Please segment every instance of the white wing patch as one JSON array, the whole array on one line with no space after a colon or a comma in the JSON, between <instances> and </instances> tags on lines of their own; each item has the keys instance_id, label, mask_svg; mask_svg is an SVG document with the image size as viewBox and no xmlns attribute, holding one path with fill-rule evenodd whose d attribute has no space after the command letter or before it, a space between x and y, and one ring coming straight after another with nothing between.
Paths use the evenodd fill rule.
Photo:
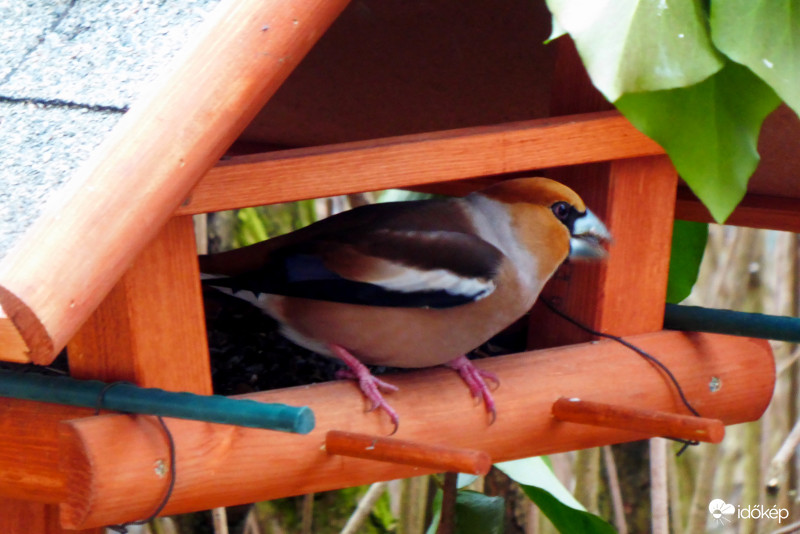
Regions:
<instances>
[{"instance_id":1,"label":"white wing patch","mask_svg":"<svg viewBox=\"0 0 800 534\"><path fill-rule=\"evenodd\" d=\"M495 288L495 284L492 280L470 277L463 277L445 269L426 270L412 268L407 266L399 270L394 275L370 282L388 290L406 293L434 291L444 291L452 295L464 296L475 300L479 300L491 294Z\"/></svg>"}]
</instances>

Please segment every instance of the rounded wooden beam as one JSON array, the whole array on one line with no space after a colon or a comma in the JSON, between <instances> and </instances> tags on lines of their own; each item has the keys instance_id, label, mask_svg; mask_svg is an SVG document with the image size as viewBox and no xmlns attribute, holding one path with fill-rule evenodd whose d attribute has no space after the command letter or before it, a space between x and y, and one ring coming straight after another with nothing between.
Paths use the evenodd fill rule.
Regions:
<instances>
[{"instance_id":1,"label":"rounded wooden beam","mask_svg":"<svg viewBox=\"0 0 800 534\"><path fill-rule=\"evenodd\" d=\"M135 258L181 204L193 186L212 167L347 4L347 0L309 0L295 3L278 0L226 0L216 9L199 34L172 63L172 68L132 107L90 159L46 207L41 217L0 264L0 304L26 343L31 362L49 363L96 307Z\"/></svg>"},{"instance_id":2,"label":"rounded wooden beam","mask_svg":"<svg viewBox=\"0 0 800 534\"><path fill-rule=\"evenodd\" d=\"M648 438L650 434L558 421L550 414L553 403L561 397L575 397L598 402L688 415L673 386L664 373L628 349L610 340L480 360L477 366L497 373L501 382L494 394L499 415L491 426L483 406L476 404L457 374L448 369L438 368L384 377L401 388L388 399L400 416L399 430L392 438L415 442L485 451L495 462ZM354 383L334 382L247 395L257 400L310 406L317 418L317 429L303 436L171 419L165 419L175 441L177 479L165 515L321 491L434 472L433 469L326 454L324 446L329 429L388 437L394 427L386 415L377 411L365 413L365 401ZM60 452L69 495L61 507L63 526L76 529L140 519L149 516L159 503L169 482L162 467L169 457L163 430L149 418L110 414L62 423ZM710 334L659 332L626 338L663 361L677 377L686 395L701 415L731 424L757 420L770 402L775 378L774 361L767 341Z\"/></svg>"}]
</instances>

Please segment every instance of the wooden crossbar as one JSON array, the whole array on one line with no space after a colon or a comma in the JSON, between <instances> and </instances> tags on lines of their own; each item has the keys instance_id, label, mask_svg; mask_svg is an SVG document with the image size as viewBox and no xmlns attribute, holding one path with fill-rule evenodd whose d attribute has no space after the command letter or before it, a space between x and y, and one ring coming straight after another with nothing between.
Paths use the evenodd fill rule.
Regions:
<instances>
[{"instance_id":1,"label":"wooden crossbar","mask_svg":"<svg viewBox=\"0 0 800 534\"><path fill-rule=\"evenodd\" d=\"M662 154L662 148L637 130L617 112L593 113L395 137L373 140L234 157L213 167L195 188L177 214L192 214L390 188L405 188L483 176Z\"/></svg>"}]
</instances>

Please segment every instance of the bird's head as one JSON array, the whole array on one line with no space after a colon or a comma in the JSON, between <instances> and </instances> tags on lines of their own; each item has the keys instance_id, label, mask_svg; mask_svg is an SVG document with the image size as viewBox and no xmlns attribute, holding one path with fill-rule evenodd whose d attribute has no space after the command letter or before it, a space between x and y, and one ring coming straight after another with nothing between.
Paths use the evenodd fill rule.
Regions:
<instances>
[{"instance_id":1,"label":"bird's head","mask_svg":"<svg viewBox=\"0 0 800 534\"><path fill-rule=\"evenodd\" d=\"M558 182L545 178L523 178L504 181L479 192L484 196L503 202L517 221L518 230L530 241L529 246L534 250L544 246L555 247L568 245L568 252L559 255L575 259L604 259L607 254L604 244L611 241L611 236L603 222L588 209L578 194L568 187ZM555 241L549 238L543 243L542 232L567 238Z\"/></svg>"}]
</instances>

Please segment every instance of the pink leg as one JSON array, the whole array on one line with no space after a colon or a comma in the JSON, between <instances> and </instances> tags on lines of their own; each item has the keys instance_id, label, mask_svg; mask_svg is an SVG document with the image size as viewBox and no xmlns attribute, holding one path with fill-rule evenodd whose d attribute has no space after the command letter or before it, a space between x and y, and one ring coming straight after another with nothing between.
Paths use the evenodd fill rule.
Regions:
<instances>
[{"instance_id":1,"label":"pink leg","mask_svg":"<svg viewBox=\"0 0 800 534\"><path fill-rule=\"evenodd\" d=\"M494 401L486 381L487 379L499 386L499 379L495 374L488 371L481 370L474 366L471 361L464 356L460 356L445 364L446 366L456 370L467 385L473 398L483 400L486 410L490 415L490 424L494 422L496 418L496 410Z\"/></svg>"},{"instance_id":2,"label":"pink leg","mask_svg":"<svg viewBox=\"0 0 800 534\"><path fill-rule=\"evenodd\" d=\"M370 412L380 407L388 414L394 426L392 434L396 433L399 426L399 417L397 413L384 399L381 390L385 392L393 392L399 389L395 386L379 379L371 374L367 367L348 351L342 347L332 344L330 348L334 355L341 360L348 366L349 370L345 370L337 372L337 377L357 380L360 388L364 395L371 403Z\"/></svg>"}]
</instances>

